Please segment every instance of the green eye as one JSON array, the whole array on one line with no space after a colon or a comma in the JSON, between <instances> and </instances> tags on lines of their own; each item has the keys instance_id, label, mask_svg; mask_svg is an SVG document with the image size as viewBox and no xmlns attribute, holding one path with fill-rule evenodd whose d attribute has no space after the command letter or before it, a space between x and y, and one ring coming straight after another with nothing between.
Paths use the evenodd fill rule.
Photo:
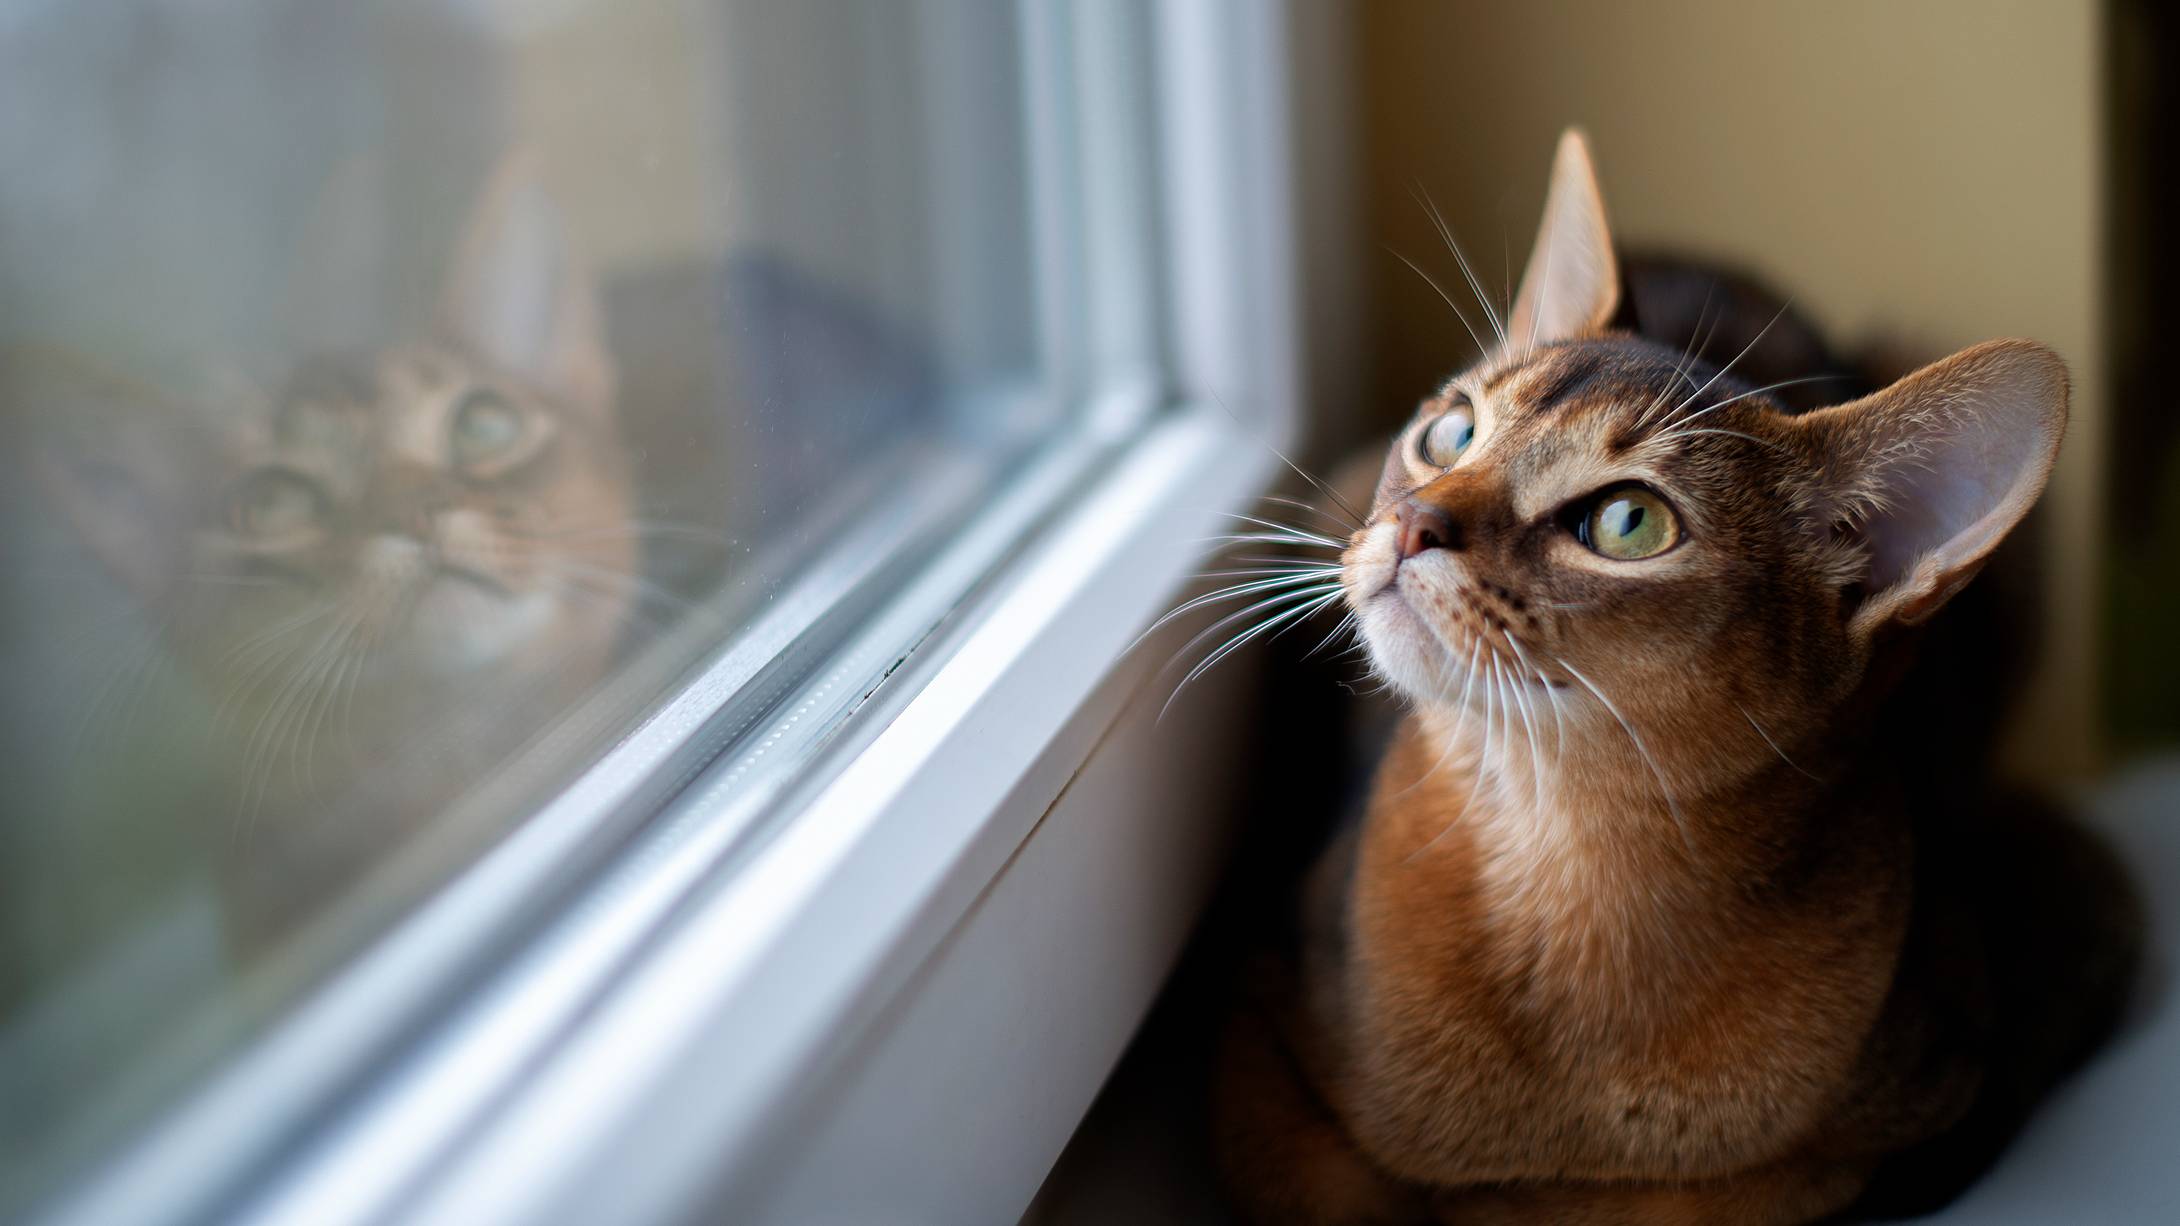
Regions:
<instances>
[{"instance_id":1,"label":"green eye","mask_svg":"<svg viewBox=\"0 0 2180 1226\"><path fill-rule=\"evenodd\" d=\"M1655 556L1672 547L1680 537L1676 516L1662 498L1640 486L1626 486L1610 491L1598 498L1577 525L1577 536L1597 554L1619 560L1635 560Z\"/></svg>"},{"instance_id":2,"label":"green eye","mask_svg":"<svg viewBox=\"0 0 2180 1226\"><path fill-rule=\"evenodd\" d=\"M1419 450L1424 463L1433 467L1450 468L1473 441L1475 433L1474 417L1470 408L1463 405L1451 409L1427 426L1419 440Z\"/></svg>"},{"instance_id":3,"label":"green eye","mask_svg":"<svg viewBox=\"0 0 2180 1226\"><path fill-rule=\"evenodd\" d=\"M324 517L326 502L318 487L300 475L285 469L262 469L242 481L230 503L229 514L230 528L240 535L264 540L295 536L318 529Z\"/></svg>"},{"instance_id":4,"label":"green eye","mask_svg":"<svg viewBox=\"0 0 2180 1226\"><path fill-rule=\"evenodd\" d=\"M503 398L491 391L474 391L464 398L456 412L450 427L452 452L456 463L466 466L488 462L510 451L523 435L523 421L517 410Z\"/></svg>"}]
</instances>

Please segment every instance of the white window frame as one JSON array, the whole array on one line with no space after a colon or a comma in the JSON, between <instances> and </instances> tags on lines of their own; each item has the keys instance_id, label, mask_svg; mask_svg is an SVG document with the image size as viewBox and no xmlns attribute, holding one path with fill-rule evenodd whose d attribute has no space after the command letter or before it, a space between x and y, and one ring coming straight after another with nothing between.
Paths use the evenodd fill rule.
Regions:
<instances>
[{"instance_id":1,"label":"white window frame","mask_svg":"<svg viewBox=\"0 0 2180 1226\"><path fill-rule=\"evenodd\" d=\"M885 1139L895 1169L923 1172L923 1195L891 1220L1006 1221L1022 1211L1132 1030L1201 899L1201 882L1171 882L1131 923L1082 929L1110 974L1021 964L1035 940L973 958L1024 915L1047 931L1078 927L1093 860L1107 873L1157 863L1167 840L1199 847L1205 834L1138 787L1119 807L1128 836L1103 851L1064 851L1086 828L1056 821L1128 699L1153 672L1127 648L1193 572L1224 517L1262 491L1297 431L1300 375L1286 6L1246 0L1186 0L1153 8L1162 144L1156 187L1164 231L1165 368L1173 388L1117 387L1089 420L1129 426L1129 438L1086 483L1062 461L1048 479L1080 488L903 667L906 672L789 792L796 812L761 839L637 879L644 907L574 915L433 1040L374 1073L335 1120L300 1138L273 1178L235 1198L194 1175L221 1166L242 1119L322 1095L324 1052L366 1042L476 915L477 877L525 881L558 851L543 834L498 852L409 927L356 967L255 1052L250 1076L218 1086L51 1217L58 1222L170 1219L192 1202L237 1222L675 1220L723 1197L737 1220L807 1221L813 1192L797 1170ZM888 1070L949 1068L1011 1000L1040 1000L1062 974L1097 1000L1066 1039L1018 1047L1041 1079L982 1094L961 1120L919 1118L928 1103L884 1101ZM962 543L960 566L978 566L1005 541ZM1143 429L1144 400L1179 400ZM843 1080L842 1052L878 1053ZM880 1181L844 1191L885 1198L901 1191ZM720 814L683 811L676 822L718 821Z\"/></svg>"}]
</instances>

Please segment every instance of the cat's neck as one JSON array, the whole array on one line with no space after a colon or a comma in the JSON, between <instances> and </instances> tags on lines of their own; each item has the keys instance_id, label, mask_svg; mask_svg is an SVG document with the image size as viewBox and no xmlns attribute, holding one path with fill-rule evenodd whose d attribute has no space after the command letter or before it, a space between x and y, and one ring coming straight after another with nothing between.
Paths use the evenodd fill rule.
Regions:
<instances>
[{"instance_id":1,"label":"cat's neck","mask_svg":"<svg viewBox=\"0 0 2180 1226\"><path fill-rule=\"evenodd\" d=\"M1713 787L1696 786L1685 763L1631 754L1624 739L1616 747L1595 724L1565 723L1563 740L1541 728L1538 735L1427 712L1409 717L1380 774L1370 813L1380 869L1447 892L1475 896L1498 935L1533 963L1532 971L1588 990L1611 980L1658 980L1671 966L1700 962L1710 951L1763 921L1763 910L1801 903L1764 884L1789 882L1807 864L1829 858L1823 841L1846 833L1811 819L1827 802L1828 790L1804 774L1769 770L1757 760L1738 778L1727 772Z\"/></svg>"}]
</instances>

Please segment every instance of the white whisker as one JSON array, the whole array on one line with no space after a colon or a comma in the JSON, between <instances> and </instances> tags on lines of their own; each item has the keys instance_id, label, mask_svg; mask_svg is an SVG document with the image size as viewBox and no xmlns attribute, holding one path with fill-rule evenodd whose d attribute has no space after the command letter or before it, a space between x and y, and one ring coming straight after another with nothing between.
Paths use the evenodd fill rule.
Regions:
<instances>
[{"instance_id":1,"label":"white whisker","mask_svg":"<svg viewBox=\"0 0 2180 1226\"><path fill-rule=\"evenodd\" d=\"M1685 848L1693 858L1696 852L1684 818L1672 796L1669 786L1662 771L1639 736L1612 701L1583 674L1562 658L1554 656L1555 661L1595 696L1620 726L1658 783L1661 794L1678 827Z\"/></svg>"},{"instance_id":2,"label":"white whisker","mask_svg":"<svg viewBox=\"0 0 2180 1226\"><path fill-rule=\"evenodd\" d=\"M1784 763L1796 771L1813 780L1818 780L1818 776L1800 766L1789 757L1772 737L1756 720L1748 710L1736 700L1735 705L1749 724L1780 759Z\"/></svg>"},{"instance_id":3,"label":"white whisker","mask_svg":"<svg viewBox=\"0 0 2180 1226\"><path fill-rule=\"evenodd\" d=\"M1413 261L1404 255L1388 248L1391 253L1423 278L1430 286L1454 312L1480 352L1487 348L1466 317L1450 295L1432 276Z\"/></svg>"},{"instance_id":4,"label":"white whisker","mask_svg":"<svg viewBox=\"0 0 2180 1226\"><path fill-rule=\"evenodd\" d=\"M1749 343L1700 387L1673 409L1676 415L1695 402L1710 387L1723 377L1743 358L1759 344L1778 321L1791 307L1791 300L1783 305Z\"/></svg>"},{"instance_id":5,"label":"white whisker","mask_svg":"<svg viewBox=\"0 0 2180 1226\"><path fill-rule=\"evenodd\" d=\"M1498 315L1439 209L1426 192L1420 192L1420 201L1425 207L1444 242L1456 259L1461 271L1478 303L1485 313L1500 343L1504 344L1507 338L1503 322ZM1419 190L1412 187L1412 195Z\"/></svg>"},{"instance_id":6,"label":"white whisker","mask_svg":"<svg viewBox=\"0 0 2180 1226\"><path fill-rule=\"evenodd\" d=\"M1188 685L1222 660L1252 641L1278 628L1296 624L1331 602L1341 598L1342 593L1335 591L1308 602L1285 610L1234 636L1191 670L1177 685L1160 712L1161 721Z\"/></svg>"}]
</instances>

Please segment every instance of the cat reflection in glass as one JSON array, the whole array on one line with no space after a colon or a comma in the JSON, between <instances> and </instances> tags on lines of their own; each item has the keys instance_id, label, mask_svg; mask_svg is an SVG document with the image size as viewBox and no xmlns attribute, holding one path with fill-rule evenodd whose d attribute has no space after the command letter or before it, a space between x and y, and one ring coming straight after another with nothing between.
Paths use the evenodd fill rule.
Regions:
<instances>
[{"instance_id":1,"label":"cat reflection in glass","mask_svg":"<svg viewBox=\"0 0 2180 1226\"><path fill-rule=\"evenodd\" d=\"M383 854L501 757L598 682L643 598L639 525L598 297L526 155L511 155L487 178L454 247L429 333L417 342L307 361L276 391L239 390L216 412L76 369L38 371L67 398L127 406L97 439L41 457L40 473L86 545L125 582L160 628L163 654L194 681L236 779L229 839L247 870L246 905L270 921L314 904L330 879Z\"/></svg>"}]
</instances>

